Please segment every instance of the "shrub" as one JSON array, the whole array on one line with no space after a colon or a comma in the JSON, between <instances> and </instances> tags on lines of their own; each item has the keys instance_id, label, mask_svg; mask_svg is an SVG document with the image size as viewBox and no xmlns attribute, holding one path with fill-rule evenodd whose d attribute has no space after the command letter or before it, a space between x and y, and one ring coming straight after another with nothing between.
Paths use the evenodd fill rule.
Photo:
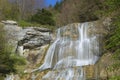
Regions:
<instances>
[{"instance_id":1,"label":"shrub","mask_svg":"<svg viewBox=\"0 0 120 80\"><path fill-rule=\"evenodd\" d=\"M118 17L114 18L114 20L111 26L110 25L110 29L111 27L110 32L107 39L106 44L106 49L111 50L113 52L115 52L119 49L120 45L120 16L116 16Z\"/></svg>"},{"instance_id":2,"label":"shrub","mask_svg":"<svg viewBox=\"0 0 120 80\"><path fill-rule=\"evenodd\" d=\"M54 26L55 25L55 21L54 21L52 13L50 11L43 9L39 10L38 9L37 13L32 16L31 20L32 22L36 22L43 25L50 25Z\"/></svg>"},{"instance_id":3,"label":"shrub","mask_svg":"<svg viewBox=\"0 0 120 80\"><path fill-rule=\"evenodd\" d=\"M18 20L18 25L22 27L29 27L33 25L33 24L29 22L24 20L20 20L19 22Z\"/></svg>"},{"instance_id":4,"label":"shrub","mask_svg":"<svg viewBox=\"0 0 120 80\"><path fill-rule=\"evenodd\" d=\"M6 37L5 36L5 32L2 25L0 25L0 33L1 31L0 38L0 74L4 75L7 74L11 73L12 72L17 72L16 68L14 67L17 65L21 65L25 64L25 63L24 59L23 59L11 52L12 51L10 47L7 43L7 40L5 39Z\"/></svg>"},{"instance_id":5,"label":"shrub","mask_svg":"<svg viewBox=\"0 0 120 80\"><path fill-rule=\"evenodd\" d=\"M108 80L120 80L120 76L113 76L115 77L112 77Z\"/></svg>"}]
</instances>

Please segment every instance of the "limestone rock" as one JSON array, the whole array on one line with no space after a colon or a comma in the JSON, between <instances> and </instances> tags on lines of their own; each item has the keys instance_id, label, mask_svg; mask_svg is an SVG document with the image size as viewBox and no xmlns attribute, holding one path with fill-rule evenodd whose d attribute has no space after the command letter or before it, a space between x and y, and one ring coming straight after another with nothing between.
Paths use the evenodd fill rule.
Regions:
<instances>
[{"instance_id":1,"label":"limestone rock","mask_svg":"<svg viewBox=\"0 0 120 80\"><path fill-rule=\"evenodd\" d=\"M29 27L22 29L24 28L17 26L19 25L13 25L14 22L15 24L14 20L12 24L12 21L8 21L6 22L4 21L2 22L5 24L4 29L5 29L7 38L9 45L10 45L12 46L13 52L17 52L16 51L20 53L21 56L24 51L24 49L34 49L45 45L50 43L51 39L52 41L51 34L51 30L47 29L48 28L33 27ZM9 24L6 24L8 22Z\"/></svg>"},{"instance_id":2,"label":"limestone rock","mask_svg":"<svg viewBox=\"0 0 120 80\"><path fill-rule=\"evenodd\" d=\"M2 21L2 23L7 24L13 25L17 25L17 22L12 20L5 20L7 21Z\"/></svg>"},{"instance_id":3,"label":"limestone rock","mask_svg":"<svg viewBox=\"0 0 120 80\"><path fill-rule=\"evenodd\" d=\"M19 34L17 33L21 32L22 28L17 26L18 25L6 25L5 24L4 29L6 32L6 37L8 41L8 43L12 48L13 51L11 52L15 52L17 47Z\"/></svg>"},{"instance_id":4,"label":"limestone rock","mask_svg":"<svg viewBox=\"0 0 120 80\"><path fill-rule=\"evenodd\" d=\"M45 28L41 29L43 28L33 27L29 27L24 29L18 34L20 35L18 43L19 46L23 45L24 47L24 49L31 49L39 47L46 44L49 44L51 40L50 34L50 30L49 30Z\"/></svg>"}]
</instances>

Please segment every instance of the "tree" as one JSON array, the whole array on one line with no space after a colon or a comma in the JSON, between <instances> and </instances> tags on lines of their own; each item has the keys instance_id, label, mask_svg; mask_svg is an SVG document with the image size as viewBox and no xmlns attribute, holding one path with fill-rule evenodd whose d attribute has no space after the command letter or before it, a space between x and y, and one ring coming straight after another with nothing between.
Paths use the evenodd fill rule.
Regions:
<instances>
[{"instance_id":1,"label":"tree","mask_svg":"<svg viewBox=\"0 0 120 80\"><path fill-rule=\"evenodd\" d=\"M26 20L30 19L31 15L33 15L35 13L35 9L38 8L42 8L44 5L44 0L0 0L0 17L1 21L3 19L7 19L22 20Z\"/></svg>"},{"instance_id":2,"label":"tree","mask_svg":"<svg viewBox=\"0 0 120 80\"><path fill-rule=\"evenodd\" d=\"M57 1L54 7L54 9L60 12L63 1L59 2L60 1Z\"/></svg>"},{"instance_id":3,"label":"tree","mask_svg":"<svg viewBox=\"0 0 120 80\"><path fill-rule=\"evenodd\" d=\"M71 23L83 22L88 21L92 21L93 19L93 21L98 19L96 15L95 16L94 12L99 9L98 5L96 5L95 1L97 0L64 0L61 5L61 9L59 14L56 19L58 19L56 21L56 25L60 26L65 25Z\"/></svg>"},{"instance_id":4,"label":"tree","mask_svg":"<svg viewBox=\"0 0 120 80\"><path fill-rule=\"evenodd\" d=\"M19 16L20 20L22 19L26 20L24 19L29 19L31 16L32 15L34 14L35 10L37 7L42 8L44 5L44 0L16 0L15 2L17 3L20 13L20 18ZM38 5L39 5L39 6L38 7Z\"/></svg>"},{"instance_id":5,"label":"tree","mask_svg":"<svg viewBox=\"0 0 120 80\"><path fill-rule=\"evenodd\" d=\"M55 25L55 20L54 22L53 16L51 12L45 9L40 9L42 10L38 10L37 13L32 16L31 21L34 22L44 25Z\"/></svg>"},{"instance_id":6,"label":"tree","mask_svg":"<svg viewBox=\"0 0 120 80\"><path fill-rule=\"evenodd\" d=\"M16 4L12 3L11 3L7 0L0 0L0 15L1 19L0 17L1 20L4 19L2 20L7 19L17 19L19 14L19 10Z\"/></svg>"}]
</instances>

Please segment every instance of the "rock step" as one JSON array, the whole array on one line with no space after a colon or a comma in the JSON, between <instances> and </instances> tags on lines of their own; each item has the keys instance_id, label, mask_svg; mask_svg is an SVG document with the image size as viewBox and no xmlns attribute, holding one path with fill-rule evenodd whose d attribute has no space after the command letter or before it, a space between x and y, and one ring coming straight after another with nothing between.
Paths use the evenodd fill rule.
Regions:
<instances>
[{"instance_id":1,"label":"rock step","mask_svg":"<svg viewBox=\"0 0 120 80\"><path fill-rule=\"evenodd\" d=\"M95 71L94 66L95 65L88 65L90 66L85 66L84 68L85 74L87 79L91 79L94 78Z\"/></svg>"}]
</instances>

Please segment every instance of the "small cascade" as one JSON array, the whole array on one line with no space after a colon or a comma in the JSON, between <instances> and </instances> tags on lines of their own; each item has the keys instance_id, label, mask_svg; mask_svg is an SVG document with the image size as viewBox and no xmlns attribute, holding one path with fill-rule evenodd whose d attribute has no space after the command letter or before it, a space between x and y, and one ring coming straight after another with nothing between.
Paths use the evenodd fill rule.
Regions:
<instances>
[{"instance_id":1,"label":"small cascade","mask_svg":"<svg viewBox=\"0 0 120 80\"><path fill-rule=\"evenodd\" d=\"M14 80L14 75L12 74L10 75L6 75L6 78L3 80Z\"/></svg>"},{"instance_id":2,"label":"small cascade","mask_svg":"<svg viewBox=\"0 0 120 80\"><path fill-rule=\"evenodd\" d=\"M85 74L84 76L85 73L82 68L83 67L78 67L80 68L69 68L61 69L54 71L48 72L47 75L46 74L43 78L43 80L85 80Z\"/></svg>"},{"instance_id":3,"label":"small cascade","mask_svg":"<svg viewBox=\"0 0 120 80\"><path fill-rule=\"evenodd\" d=\"M62 27L57 30L56 36L57 36L55 41L54 42L50 47L45 57L45 61L44 64L34 71L38 70L42 71L51 67L52 71L47 73L43 78L43 80L84 80L86 79L85 74L84 66L90 65L94 65L99 58L100 54L101 56L100 47L99 38L99 34L96 34L94 31L95 28L94 23L90 22L86 22L88 23L78 23L72 24Z\"/></svg>"}]
</instances>

